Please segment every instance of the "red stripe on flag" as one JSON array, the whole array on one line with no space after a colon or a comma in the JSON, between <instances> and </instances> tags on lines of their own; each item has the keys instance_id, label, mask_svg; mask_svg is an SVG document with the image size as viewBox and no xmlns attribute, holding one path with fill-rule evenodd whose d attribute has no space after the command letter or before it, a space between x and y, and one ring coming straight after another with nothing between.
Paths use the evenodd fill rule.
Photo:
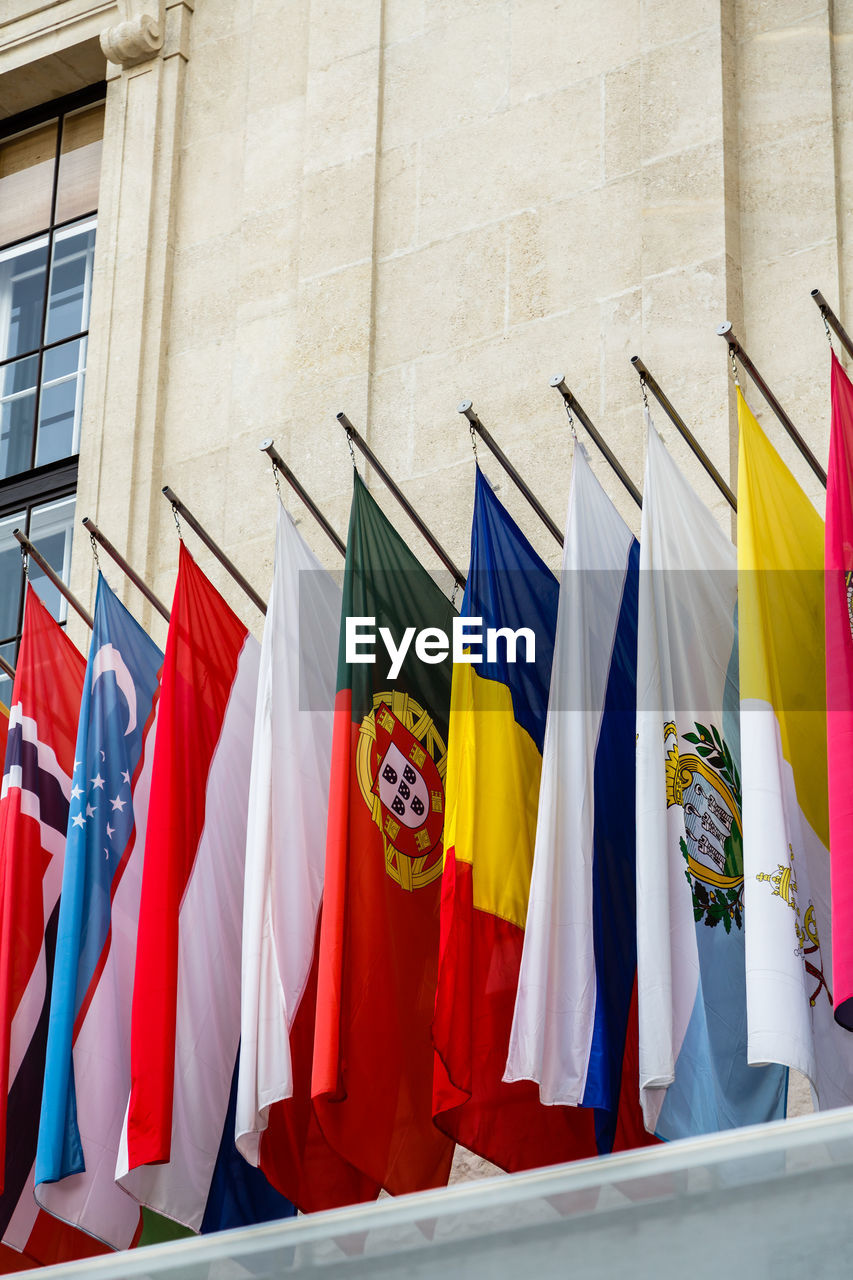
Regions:
<instances>
[{"instance_id":1,"label":"red stripe on flag","mask_svg":"<svg viewBox=\"0 0 853 1280\"><path fill-rule=\"evenodd\" d=\"M182 543L179 569L164 661L146 837L131 1028L131 1089L127 1130L129 1168L170 1160L175 1051L179 912L205 823L207 777L219 737L247 630L194 562Z\"/></svg>"},{"instance_id":2,"label":"red stripe on flag","mask_svg":"<svg viewBox=\"0 0 853 1280\"><path fill-rule=\"evenodd\" d=\"M433 1106L436 1125L462 1145L511 1172L597 1155L593 1110L540 1104L537 1084L528 1081L505 1083L503 1079L525 932L517 926L473 906L472 866L457 861L452 848L447 850L442 885L442 926L439 975L433 1036L436 1049Z\"/></svg>"},{"instance_id":3,"label":"red stripe on flag","mask_svg":"<svg viewBox=\"0 0 853 1280\"><path fill-rule=\"evenodd\" d=\"M0 1187L2 1191L5 1161L12 1022L42 952L46 923L42 883L52 856L42 847L39 822L21 813L21 792L13 787L0 802ZM86 666L85 660L42 604L34 590L27 590L22 638L12 696L12 707L20 706L23 716L36 722L40 742L52 750L60 767L69 777L73 772L77 722ZM38 1113L32 1117L33 1127L38 1125Z\"/></svg>"}]
</instances>

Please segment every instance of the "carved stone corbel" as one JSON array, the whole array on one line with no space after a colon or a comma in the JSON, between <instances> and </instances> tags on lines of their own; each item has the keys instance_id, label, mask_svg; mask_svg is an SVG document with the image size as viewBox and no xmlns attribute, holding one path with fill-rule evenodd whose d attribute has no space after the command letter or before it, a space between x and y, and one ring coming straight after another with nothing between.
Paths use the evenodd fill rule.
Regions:
<instances>
[{"instance_id":1,"label":"carved stone corbel","mask_svg":"<svg viewBox=\"0 0 853 1280\"><path fill-rule=\"evenodd\" d=\"M100 40L101 48L107 60L127 68L147 60L156 55L163 46L165 22L165 0L116 0L122 21L101 33Z\"/></svg>"}]
</instances>

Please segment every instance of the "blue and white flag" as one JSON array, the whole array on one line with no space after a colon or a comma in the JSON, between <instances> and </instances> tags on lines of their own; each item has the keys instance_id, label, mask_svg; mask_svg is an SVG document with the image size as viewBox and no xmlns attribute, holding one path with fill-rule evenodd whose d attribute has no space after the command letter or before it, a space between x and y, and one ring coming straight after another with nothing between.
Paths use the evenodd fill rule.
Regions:
<instances>
[{"instance_id":1,"label":"blue and white flag","mask_svg":"<svg viewBox=\"0 0 853 1280\"><path fill-rule=\"evenodd\" d=\"M647 417L647 457L642 518L639 611L636 810L638 979L641 1096L646 1128L669 1140L784 1117L788 1072L780 1066L750 1067L747 1062L747 1033L737 625L737 568L735 548L685 480Z\"/></svg>"},{"instance_id":2,"label":"blue and white flag","mask_svg":"<svg viewBox=\"0 0 853 1280\"><path fill-rule=\"evenodd\" d=\"M638 544L593 474L582 447L576 445L564 549L557 629L543 758L534 861L522 962L505 1078L537 1080L542 1103L595 1107L599 1151L638 1145L644 1141L636 1088L636 1031L630 1027L636 967L633 816Z\"/></svg>"},{"instance_id":3,"label":"blue and white flag","mask_svg":"<svg viewBox=\"0 0 853 1280\"><path fill-rule=\"evenodd\" d=\"M141 879L159 677L163 655L99 575L92 639L81 707L73 774L36 1165L36 1199L45 1209L119 1249L129 1247L140 1225L140 1205L114 1182L118 1148L130 1085L130 1021Z\"/></svg>"}]
</instances>

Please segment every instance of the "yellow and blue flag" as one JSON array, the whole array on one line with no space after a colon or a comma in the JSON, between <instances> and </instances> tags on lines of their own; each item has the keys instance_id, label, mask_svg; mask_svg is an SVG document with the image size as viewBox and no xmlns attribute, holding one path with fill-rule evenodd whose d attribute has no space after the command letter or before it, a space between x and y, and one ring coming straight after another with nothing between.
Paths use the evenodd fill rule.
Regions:
<instances>
[{"instance_id":1,"label":"yellow and blue flag","mask_svg":"<svg viewBox=\"0 0 853 1280\"><path fill-rule=\"evenodd\" d=\"M436 1048L433 1108L436 1125L465 1146L510 1172L597 1153L592 1111L543 1106L535 1083L503 1081L523 944L535 840L538 799L559 593L558 581L501 504L478 467L477 472L469 575L460 616L474 629L483 627L483 646L471 645L468 662L454 663L446 787L447 801L438 984L433 1038ZM489 628L498 635L493 645L488 643Z\"/></svg>"}]
</instances>

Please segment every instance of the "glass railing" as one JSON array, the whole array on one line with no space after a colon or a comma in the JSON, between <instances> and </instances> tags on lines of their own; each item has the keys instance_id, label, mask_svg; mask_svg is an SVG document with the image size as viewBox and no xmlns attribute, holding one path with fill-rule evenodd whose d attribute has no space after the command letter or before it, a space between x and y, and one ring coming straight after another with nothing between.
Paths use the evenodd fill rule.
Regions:
<instances>
[{"instance_id":1,"label":"glass railing","mask_svg":"<svg viewBox=\"0 0 853 1280\"><path fill-rule=\"evenodd\" d=\"M445 1189L113 1255L41 1271L41 1277L127 1278L141 1276L171 1280L231 1280L285 1276L419 1278L464 1276L468 1280L548 1280L552 1277L705 1280L744 1276L752 1280L810 1280L853 1275L853 1107L768 1125L526 1173L460 1184Z\"/></svg>"}]
</instances>

